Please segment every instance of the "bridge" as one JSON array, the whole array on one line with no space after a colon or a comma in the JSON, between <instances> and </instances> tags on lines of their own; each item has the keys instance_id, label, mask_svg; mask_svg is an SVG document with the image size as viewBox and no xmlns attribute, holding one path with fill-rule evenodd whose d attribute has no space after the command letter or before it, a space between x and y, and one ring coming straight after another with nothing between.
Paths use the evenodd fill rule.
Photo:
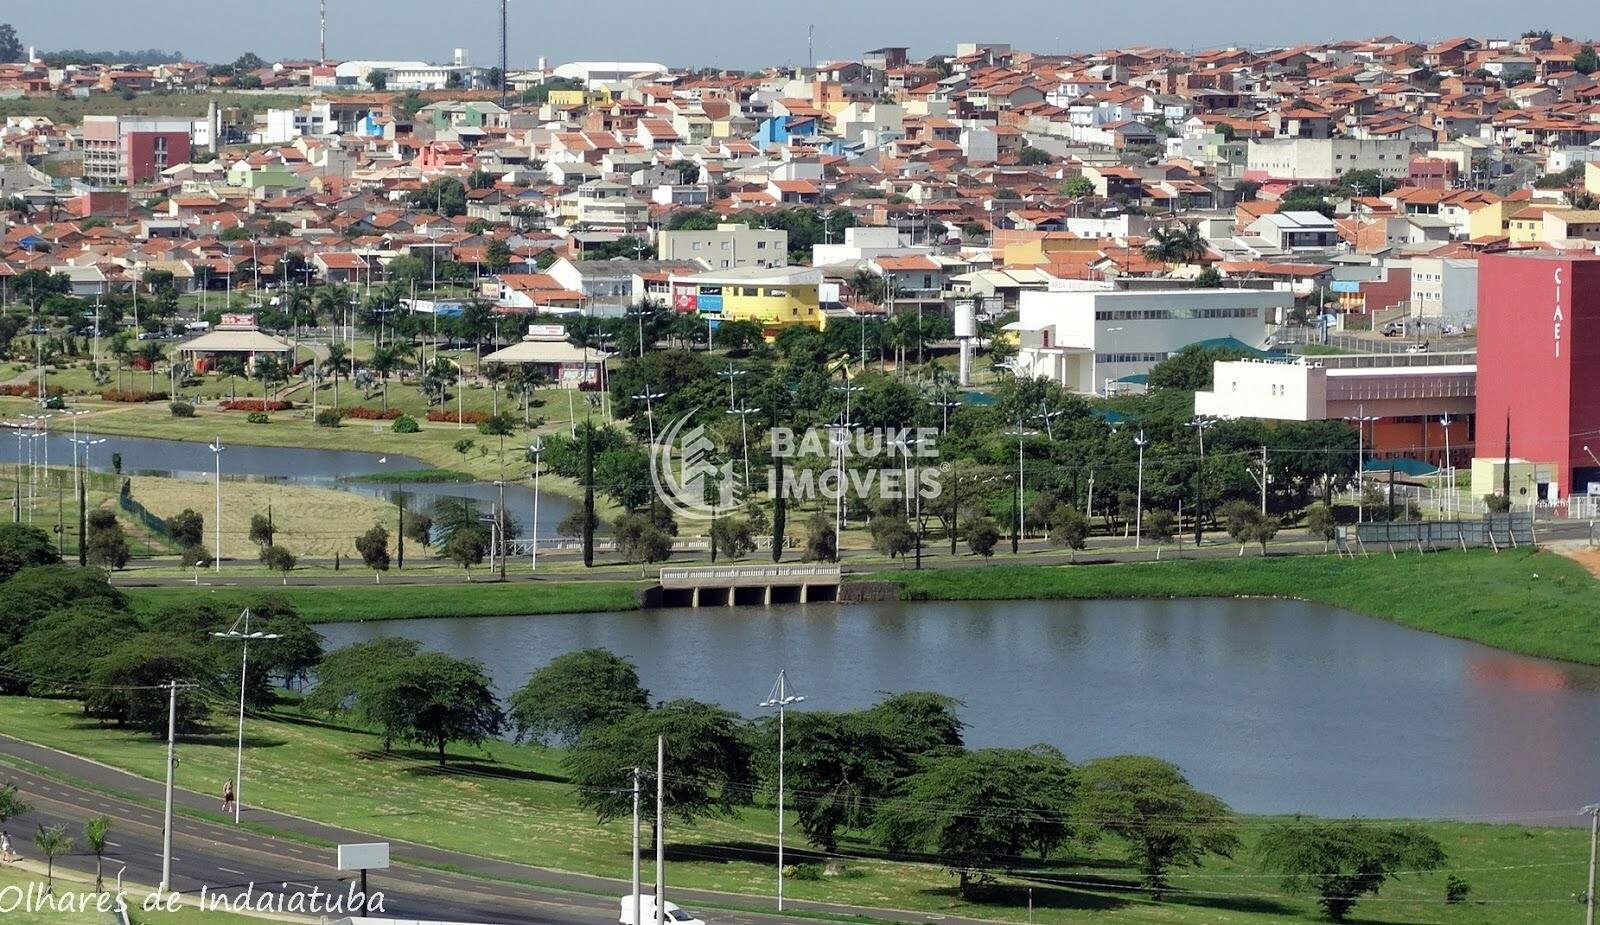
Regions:
<instances>
[{"instance_id":1,"label":"bridge","mask_svg":"<svg viewBox=\"0 0 1600 925\"><path fill-rule=\"evenodd\" d=\"M660 587L651 590L650 599L658 606L706 606L767 605L775 603L803 603L817 601L834 601L838 599L841 571L837 564L795 564L795 565L680 567L660 569Z\"/></svg>"}]
</instances>

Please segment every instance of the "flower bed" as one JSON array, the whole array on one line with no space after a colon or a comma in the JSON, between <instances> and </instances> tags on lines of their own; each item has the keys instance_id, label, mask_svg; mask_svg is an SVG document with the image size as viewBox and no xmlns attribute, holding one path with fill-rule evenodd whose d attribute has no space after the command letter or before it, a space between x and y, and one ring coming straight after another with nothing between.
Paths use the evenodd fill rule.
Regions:
<instances>
[{"instance_id":1,"label":"flower bed","mask_svg":"<svg viewBox=\"0 0 1600 925\"><path fill-rule=\"evenodd\" d=\"M128 389L109 389L99 393L101 399L109 402L132 403L143 403L167 400L168 396L165 391L152 391Z\"/></svg>"},{"instance_id":2,"label":"flower bed","mask_svg":"<svg viewBox=\"0 0 1600 925\"><path fill-rule=\"evenodd\" d=\"M277 400L251 399L234 399L222 402L218 405L222 410L254 412L259 411L278 411L289 410L294 406L292 402Z\"/></svg>"},{"instance_id":3,"label":"flower bed","mask_svg":"<svg viewBox=\"0 0 1600 925\"><path fill-rule=\"evenodd\" d=\"M401 410L397 408L386 410L388 411L363 406L352 406L339 409L342 416L347 418L365 420L394 420L401 416Z\"/></svg>"},{"instance_id":4,"label":"flower bed","mask_svg":"<svg viewBox=\"0 0 1600 925\"><path fill-rule=\"evenodd\" d=\"M36 381L25 384L13 384L0 386L0 395L11 397L19 397L38 398L38 387ZM47 396L59 396L64 394L64 390L57 386L50 386L47 390Z\"/></svg>"},{"instance_id":5,"label":"flower bed","mask_svg":"<svg viewBox=\"0 0 1600 925\"><path fill-rule=\"evenodd\" d=\"M426 420L430 422L441 423L459 423L474 425L482 423L488 420L490 416L487 412L479 411L467 411L458 415L456 411L436 410L427 411Z\"/></svg>"}]
</instances>

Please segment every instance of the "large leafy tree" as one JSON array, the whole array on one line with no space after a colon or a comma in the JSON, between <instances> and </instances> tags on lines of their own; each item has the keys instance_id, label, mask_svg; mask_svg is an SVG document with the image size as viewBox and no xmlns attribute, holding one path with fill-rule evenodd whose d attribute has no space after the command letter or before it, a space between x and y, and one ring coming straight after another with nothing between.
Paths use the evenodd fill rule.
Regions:
<instances>
[{"instance_id":1,"label":"large leafy tree","mask_svg":"<svg viewBox=\"0 0 1600 925\"><path fill-rule=\"evenodd\" d=\"M509 697L509 715L518 737L545 743L574 741L586 732L617 721L628 715L649 708L649 694L641 685L635 666L626 659L602 648L589 648L560 655L532 675L524 686Z\"/></svg>"},{"instance_id":2,"label":"large leafy tree","mask_svg":"<svg viewBox=\"0 0 1600 925\"><path fill-rule=\"evenodd\" d=\"M1081 766L1078 811L1085 823L1116 835L1125 843L1128 859L1139 869L1143 885L1158 900L1169 886L1167 874L1173 867L1194 866L1210 853L1229 858L1240 846L1229 808L1219 799L1194 788L1175 765L1148 756L1118 756L1093 760Z\"/></svg>"},{"instance_id":3,"label":"large leafy tree","mask_svg":"<svg viewBox=\"0 0 1600 925\"><path fill-rule=\"evenodd\" d=\"M21 569L33 566L39 566L57 563L60 559L50 538L43 530L19 523L2 523L0 527L0 582L8 579Z\"/></svg>"},{"instance_id":4,"label":"large leafy tree","mask_svg":"<svg viewBox=\"0 0 1600 925\"><path fill-rule=\"evenodd\" d=\"M1183 348L1151 368L1146 379L1150 389L1176 389L1191 391L1207 389L1212 386L1214 363L1243 359L1246 355L1243 351L1233 348L1192 344Z\"/></svg>"},{"instance_id":5,"label":"large leafy tree","mask_svg":"<svg viewBox=\"0 0 1600 925\"><path fill-rule=\"evenodd\" d=\"M1362 895L1376 896L1384 884L1403 872L1431 871L1443 866L1446 854L1438 841L1417 826L1375 826L1355 821L1315 823L1298 820L1269 828L1261 837L1257 849L1264 866L1283 873L1286 889L1314 895L1330 920L1343 923Z\"/></svg>"},{"instance_id":6,"label":"large leafy tree","mask_svg":"<svg viewBox=\"0 0 1600 925\"><path fill-rule=\"evenodd\" d=\"M0 23L0 63L11 63L21 61L24 55L23 43L13 25L9 23Z\"/></svg>"},{"instance_id":7,"label":"large leafy tree","mask_svg":"<svg viewBox=\"0 0 1600 925\"><path fill-rule=\"evenodd\" d=\"M85 569L56 564L24 568L0 584L0 650L17 643L33 624L45 616L68 605L83 606L101 603L115 609L126 609L126 599L121 592L109 585L105 573L97 569Z\"/></svg>"},{"instance_id":8,"label":"large leafy tree","mask_svg":"<svg viewBox=\"0 0 1600 925\"><path fill-rule=\"evenodd\" d=\"M360 691L389 664L410 659L421 651L420 643L403 637L382 637L369 641L351 644L327 653L315 668L315 685L303 702L312 710L333 713L356 705Z\"/></svg>"},{"instance_id":9,"label":"large leafy tree","mask_svg":"<svg viewBox=\"0 0 1600 925\"><path fill-rule=\"evenodd\" d=\"M1073 834L1069 818L1075 791L1073 768L1057 750L1043 745L1025 749L988 749L949 755L933 760L906 782L899 796L880 808L874 829L881 843L892 850L918 849L934 854L959 878L961 894L967 896L973 884L988 879L995 869L1009 867L1028 850L1046 858Z\"/></svg>"},{"instance_id":10,"label":"large leafy tree","mask_svg":"<svg viewBox=\"0 0 1600 925\"><path fill-rule=\"evenodd\" d=\"M380 727L387 738L433 747L440 765L445 765L447 746L459 742L476 745L500 732L504 718L481 663L440 653L426 652L393 662L375 672L357 687L356 696L361 713Z\"/></svg>"},{"instance_id":11,"label":"large leafy tree","mask_svg":"<svg viewBox=\"0 0 1600 925\"><path fill-rule=\"evenodd\" d=\"M667 773L663 792L666 816L688 824L705 817L730 815L749 799L752 777L751 756L740 718L726 709L694 700L673 700L650 710L630 712L618 721L586 731L569 753L565 765L578 791L578 801L604 822L631 813L632 768L640 768L652 777L656 764L658 736L664 737ZM656 825L654 802L646 800L641 809L647 822Z\"/></svg>"},{"instance_id":12,"label":"large leafy tree","mask_svg":"<svg viewBox=\"0 0 1600 925\"><path fill-rule=\"evenodd\" d=\"M165 632L142 632L121 640L113 649L90 662L86 689L83 695L85 710L89 715L156 735L165 734L168 722L168 693L159 687L175 680L181 685L177 695L176 724L181 732L199 729L210 709L197 685L211 679L215 664L211 651L185 634Z\"/></svg>"},{"instance_id":13,"label":"large leafy tree","mask_svg":"<svg viewBox=\"0 0 1600 925\"><path fill-rule=\"evenodd\" d=\"M88 678L93 660L112 652L119 642L143 631L138 620L127 612L100 602L90 602L54 612L35 622L17 644L0 654L0 664L9 676L0 680L36 696L76 693Z\"/></svg>"}]
</instances>

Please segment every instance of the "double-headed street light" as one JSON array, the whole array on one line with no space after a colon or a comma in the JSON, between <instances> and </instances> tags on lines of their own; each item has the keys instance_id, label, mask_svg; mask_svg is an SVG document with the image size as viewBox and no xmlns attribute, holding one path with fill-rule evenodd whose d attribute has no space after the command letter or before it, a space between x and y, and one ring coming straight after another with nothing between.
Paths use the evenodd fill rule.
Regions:
<instances>
[{"instance_id":1,"label":"double-headed street light","mask_svg":"<svg viewBox=\"0 0 1600 925\"><path fill-rule=\"evenodd\" d=\"M214 632L210 634L215 638L241 642L241 664L236 771L233 794L234 822L240 822L242 783L242 757L244 734L245 703L247 683L248 646L251 641L272 640L281 639L280 635L257 631L253 633L249 628L251 613L247 607L227 632Z\"/></svg>"},{"instance_id":2,"label":"double-headed street light","mask_svg":"<svg viewBox=\"0 0 1600 925\"><path fill-rule=\"evenodd\" d=\"M764 708L777 708L779 721L779 761L777 795L778 840L777 857L778 876L777 881L777 909L783 910L784 831L785 751L785 711L788 706L802 702L807 698L788 693L785 669L780 671L769 697L758 705Z\"/></svg>"},{"instance_id":3,"label":"double-headed street light","mask_svg":"<svg viewBox=\"0 0 1600 925\"><path fill-rule=\"evenodd\" d=\"M655 444L655 437L653 413L653 403L663 397L666 393L652 391L647 383L643 391L631 397L636 401L644 401L646 405L646 413L649 431L649 443L652 448Z\"/></svg>"},{"instance_id":4,"label":"double-headed street light","mask_svg":"<svg viewBox=\"0 0 1600 925\"><path fill-rule=\"evenodd\" d=\"M1357 424L1358 432L1358 451L1356 481L1358 504L1358 523L1364 522L1364 489L1365 437L1367 425L1380 420L1380 416L1369 416L1365 414L1364 405L1360 405L1358 409L1358 414L1354 416L1348 416L1343 419Z\"/></svg>"},{"instance_id":5,"label":"double-headed street light","mask_svg":"<svg viewBox=\"0 0 1600 925\"><path fill-rule=\"evenodd\" d=\"M541 454L543 447L541 438L535 437L528 447L528 452L532 457L534 465L533 472L534 492L532 522L532 537L530 557L530 571L537 571L537 558L539 515Z\"/></svg>"},{"instance_id":6,"label":"double-headed street light","mask_svg":"<svg viewBox=\"0 0 1600 925\"><path fill-rule=\"evenodd\" d=\"M1135 536L1135 550L1140 549L1142 533L1142 496L1144 449L1150 443L1141 427L1137 437L1133 440L1138 452L1138 462L1136 488L1136 513Z\"/></svg>"}]
</instances>

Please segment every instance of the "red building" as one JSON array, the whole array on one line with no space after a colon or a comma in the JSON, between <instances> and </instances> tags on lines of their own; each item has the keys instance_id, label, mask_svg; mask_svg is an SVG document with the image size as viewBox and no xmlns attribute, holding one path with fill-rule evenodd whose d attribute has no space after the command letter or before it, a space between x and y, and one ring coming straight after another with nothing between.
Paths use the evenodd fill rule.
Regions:
<instances>
[{"instance_id":1,"label":"red building","mask_svg":"<svg viewBox=\"0 0 1600 925\"><path fill-rule=\"evenodd\" d=\"M1506 417L1510 414L1512 456L1535 462L1556 464L1556 483L1539 487L1541 497L1553 501L1600 481L1600 465L1590 451L1600 455L1600 255L1584 252L1526 251L1481 256L1479 266L1477 407L1478 456L1501 456Z\"/></svg>"},{"instance_id":2,"label":"red building","mask_svg":"<svg viewBox=\"0 0 1600 925\"><path fill-rule=\"evenodd\" d=\"M193 122L186 120L131 116L84 116L82 128L83 177L90 182L105 185L126 185L147 182L172 165L186 163L191 159L191 135Z\"/></svg>"}]
</instances>

